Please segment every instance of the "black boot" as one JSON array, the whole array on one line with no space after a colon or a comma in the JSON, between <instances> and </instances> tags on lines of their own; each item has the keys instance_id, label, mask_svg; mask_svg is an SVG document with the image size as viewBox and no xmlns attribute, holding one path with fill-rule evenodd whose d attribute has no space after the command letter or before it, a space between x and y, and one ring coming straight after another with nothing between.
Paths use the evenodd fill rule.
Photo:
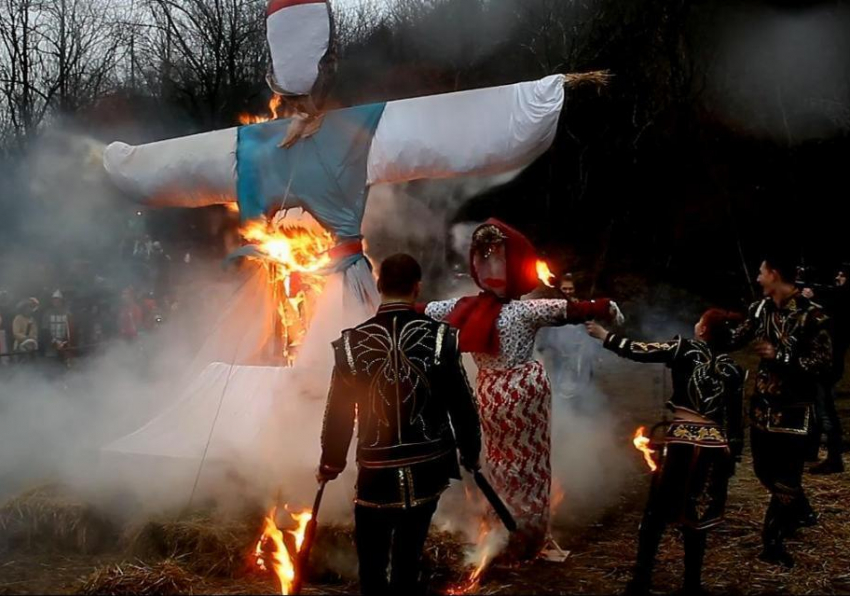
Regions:
<instances>
[{"instance_id":1,"label":"black boot","mask_svg":"<svg viewBox=\"0 0 850 596\"><path fill-rule=\"evenodd\" d=\"M681 594L689 596L696 596L703 593L701 581L701 575L706 545L706 532L704 531L689 529L684 529L683 531L685 558L685 572L683 588Z\"/></svg>"},{"instance_id":2,"label":"black boot","mask_svg":"<svg viewBox=\"0 0 850 596\"><path fill-rule=\"evenodd\" d=\"M761 561L772 564L782 565L789 568L794 566L793 559L784 547L784 539L793 528L794 516L793 502L783 503L782 500L790 500L787 496L779 497L775 493L772 497L765 516L763 531L763 550L758 557Z\"/></svg>"},{"instance_id":3,"label":"black boot","mask_svg":"<svg viewBox=\"0 0 850 596\"><path fill-rule=\"evenodd\" d=\"M810 473L816 475L824 475L840 473L845 471L844 463L842 458L843 444L843 438L840 426L836 424L837 428L831 429L827 436L827 458L809 469Z\"/></svg>"},{"instance_id":4,"label":"black boot","mask_svg":"<svg viewBox=\"0 0 850 596\"><path fill-rule=\"evenodd\" d=\"M794 525L800 528L806 528L816 526L819 520L819 517L812 507L807 497L804 494L799 500L797 506L797 514Z\"/></svg>"},{"instance_id":5,"label":"black boot","mask_svg":"<svg viewBox=\"0 0 850 596\"><path fill-rule=\"evenodd\" d=\"M632 578L627 585L623 593L623 596L649 596L651 587L651 575L636 569Z\"/></svg>"},{"instance_id":6,"label":"black boot","mask_svg":"<svg viewBox=\"0 0 850 596\"><path fill-rule=\"evenodd\" d=\"M836 459L828 458L813 466L809 469L809 473L813 475L825 475L843 473L845 469L843 461L840 456Z\"/></svg>"},{"instance_id":7,"label":"black boot","mask_svg":"<svg viewBox=\"0 0 850 596\"><path fill-rule=\"evenodd\" d=\"M766 563L783 566L790 569L794 566L794 562L793 558L781 542L766 544L758 557L758 559Z\"/></svg>"},{"instance_id":8,"label":"black boot","mask_svg":"<svg viewBox=\"0 0 850 596\"><path fill-rule=\"evenodd\" d=\"M646 596L650 594L652 573L657 552L666 524L665 518L653 505L652 496L643 517L639 530L638 551L633 575L624 592L625 596Z\"/></svg>"}]
</instances>

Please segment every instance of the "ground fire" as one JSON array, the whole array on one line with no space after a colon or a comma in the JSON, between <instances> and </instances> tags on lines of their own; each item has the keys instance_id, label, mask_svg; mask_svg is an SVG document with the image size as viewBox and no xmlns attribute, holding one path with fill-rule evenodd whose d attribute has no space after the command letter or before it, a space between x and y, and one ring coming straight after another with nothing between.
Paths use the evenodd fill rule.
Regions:
<instances>
[{"instance_id":1,"label":"ground fire","mask_svg":"<svg viewBox=\"0 0 850 596\"><path fill-rule=\"evenodd\" d=\"M295 580L297 556L302 546L307 525L312 517L310 510L295 514L286 511L290 517L297 525L296 529L285 533L278 528L276 524L277 507L273 507L264 520L262 534L256 545L254 554L257 567L261 570L273 572L278 578L282 595L290 595L292 586Z\"/></svg>"},{"instance_id":2,"label":"ground fire","mask_svg":"<svg viewBox=\"0 0 850 596\"><path fill-rule=\"evenodd\" d=\"M478 593L483 573L493 560L498 551L501 540L492 521L485 517L480 522L478 537L472 553L469 557L474 567L465 581L448 589L447 594L457 596Z\"/></svg>"}]
</instances>

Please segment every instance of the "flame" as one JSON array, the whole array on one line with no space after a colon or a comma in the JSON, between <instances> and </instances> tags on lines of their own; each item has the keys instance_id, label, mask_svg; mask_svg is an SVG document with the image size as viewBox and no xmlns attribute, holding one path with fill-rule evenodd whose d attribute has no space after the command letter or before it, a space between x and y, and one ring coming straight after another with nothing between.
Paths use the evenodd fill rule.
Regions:
<instances>
[{"instance_id":1,"label":"flame","mask_svg":"<svg viewBox=\"0 0 850 596\"><path fill-rule=\"evenodd\" d=\"M646 428L643 425L636 430L633 440L634 447L642 452L645 460L648 466L652 472L656 471L657 466L652 456L656 452L649 447L650 439L644 435Z\"/></svg>"},{"instance_id":2,"label":"flame","mask_svg":"<svg viewBox=\"0 0 850 596\"><path fill-rule=\"evenodd\" d=\"M239 115L238 120L241 125L248 125L261 123L270 121L278 118L278 110L281 106L282 100L281 96L275 94L270 101L268 105L270 116L243 114Z\"/></svg>"},{"instance_id":3,"label":"flame","mask_svg":"<svg viewBox=\"0 0 850 596\"><path fill-rule=\"evenodd\" d=\"M551 492L552 494L550 506L550 512L553 517L562 503L563 503L566 497L566 494L561 483L558 479L553 479Z\"/></svg>"},{"instance_id":4,"label":"flame","mask_svg":"<svg viewBox=\"0 0 850 596\"><path fill-rule=\"evenodd\" d=\"M240 211L239 207L238 202L229 202L223 204L227 211L229 212L238 214Z\"/></svg>"},{"instance_id":5,"label":"flame","mask_svg":"<svg viewBox=\"0 0 850 596\"><path fill-rule=\"evenodd\" d=\"M262 535L255 548L255 560L259 569L265 571L273 571L279 580L282 595L290 595L296 572L294 556L287 548L284 539L284 534L277 526L275 522L278 507L273 507L264 519ZM296 530L286 532L293 537L296 547L296 552L300 552L303 543L307 525L312 518L312 513L308 510L295 514L286 511L297 524Z\"/></svg>"},{"instance_id":6,"label":"flame","mask_svg":"<svg viewBox=\"0 0 850 596\"><path fill-rule=\"evenodd\" d=\"M296 549L300 552L304 542L307 526L312 519L312 511L306 510L300 513L290 514L291 517L295 520L298 525L296 531L292 532L296 545Z\"/></svg>"},{"instance_id":7,"label":"flame","mask_svg":"<svg viewBox=\"0 0 850 596\"><path fill-rule=\"evenodd\" d=\"M335 245L330 234L326 232L318 233L310 231L303 227L297 226L290 229L273 229L264 221L251 221L240 231L245 240L256 244L269 259L279 264L290 274L294 272L305 273L315 273L330 264L331 259L327 251Z\"/></svg>"},{"instance_id":8,"label":"flame","mask_svg":"<svg viewBox=\"0 0 850 596\"><path fill-rule=\"evenodd\" d=\"M270 286L277 305L279 337L282 345L277 355L282 357L287 364L293 364L295 350L300 344L311 322L314 302L324 287L325 278L319 273L333 261L328 252L334 245L333 237L320 226L306 216L288 218L284 216L272 223L262 220L248 222L240 231L243 238L256 246L267 271Z\"/></svg>"},{"instance_id":9,"label":"flame","mask_svg":"<svg viewBox=\"0 0 850 596\"><path fill-rule=\"evenodd\" d=\"M467 579L460 584L449 588L446 593L451 596L460 596L478 593L482 575L498 551L500 542L494 528L486 517L480 523L478 536L472 556L474 568Z\"/></svg>"},{"instance_id":10,"label":"flame","mask_svg":"<svg viewBox=\"0 0 850 596\"><path fill-rule=\"evenodd\" d=\"M544 284L550 288L554 288L554 284L552 280L554 279L554 275L549 268L546 262L542 260L537 260L536 265L536 269L539 280Z\"/></svg>"}]
</instances>

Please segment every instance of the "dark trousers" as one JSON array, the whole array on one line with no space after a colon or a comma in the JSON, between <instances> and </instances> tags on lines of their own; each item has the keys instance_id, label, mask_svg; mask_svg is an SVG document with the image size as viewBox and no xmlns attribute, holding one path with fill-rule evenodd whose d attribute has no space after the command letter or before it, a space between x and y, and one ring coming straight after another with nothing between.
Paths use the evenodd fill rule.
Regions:
<instances>
[{"instance_id":1,"label":"dark trousers","mask_svg":"<svg viewBox=\"0 0 850 596\"><path fill-rule=\"evenodd\" d=\"M751 431L751 441L754 469L756 475L760 481L771 493L771 500L764 520L763 539L766 548L782 546L785 537L796 529L798 520L812 510L802 487L805 453L808 440L806 435L769 432L753 427Z\"/></svg>"},{"instance_id":2,"label":"dark trousers","mask_svg":"<svg viewBox=\"0 0 850 596\"><path fill-rule=\"evenodd\" d=\"M668 523L669 516L663 499L651 494L640 525L638 551L632 586L634 593L647 593L650 587L652 572L660 543ZM686 526L681 526L684 544L685 565L684 589L686 593L697 593L701 585L701 574L706 546L706 530L699 530Z\"/></svg>"},{"instance_id":3,"label":"dark trousers","mask_svg":"<svg viewBox=\"0 0 850 596\"><path fill-rule=\"evenodd\" d=\"M355 539L359 562L361 593L366 596L396 594L414 595L423 593L420 584L420 576L422 553L432 518L437 506L436 500L431 503L409 509L355 507ZM391 577L388 582L387 569L391 563Z\"/></svg>"},{"instance_id":4,"label":"dark trousers","mask_svg":"<svg viewBox=\"0 0 850 596\"><path fill-rule=\"evenodd\" d=\"M816 409L819 429L818 434L818 444L820 441L820 433L826 434L827 439L828 459L832 461L840 460L843 447L843 433L835 402L835 395L834 386L827 384L822 384L819 390L816 405Z\"/></svg>"}]
</instances>

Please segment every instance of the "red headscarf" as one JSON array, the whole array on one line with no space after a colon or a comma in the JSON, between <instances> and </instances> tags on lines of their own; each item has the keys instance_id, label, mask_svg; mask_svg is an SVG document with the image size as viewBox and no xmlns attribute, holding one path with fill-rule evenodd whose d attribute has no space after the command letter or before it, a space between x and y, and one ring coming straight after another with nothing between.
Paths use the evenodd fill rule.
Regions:
<instances>
[{"instance_id":1,"label":"red headscarf","mask_svg":"<svg viewBox=\"0 0 850 596\"><path fill-rule=\"evenodd\" d=\"M470 265L472 277L478 286L484 290L477 296L472 296L461 298L446 318L447 322L460 330L460 349L464 352L498 354L500 345L496 322L504 303L522 296L534 290L539 284L536 268L537 253L531 242L520 232L498 220L492 218L476 229L472 239L483 227L494 226L504 238L507 286L505 299L484 288L478 276L474 262L474 255L477 247L474 240L470 249Z\"/></svg>"}]
</instances>

